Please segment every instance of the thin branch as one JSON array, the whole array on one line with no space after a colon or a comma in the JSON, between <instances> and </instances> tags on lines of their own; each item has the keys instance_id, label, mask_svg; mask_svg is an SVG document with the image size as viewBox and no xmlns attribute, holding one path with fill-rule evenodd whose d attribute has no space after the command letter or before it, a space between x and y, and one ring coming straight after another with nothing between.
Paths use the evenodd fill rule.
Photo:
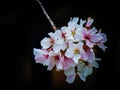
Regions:
<instances>
[{"instance_id":1,"label":"thin branch","mask_svg":"<svg viewBox=\"0 0 120 90\"><path fill-rule=\"evenodd\" d=\"M56 31L56 27L54 23L49 16L46 11L44 7L40 1L38 0L36 0L41 7L43 11L43 12L49 21L54 31L55 29Z\"/></svg>"}]
</instances>

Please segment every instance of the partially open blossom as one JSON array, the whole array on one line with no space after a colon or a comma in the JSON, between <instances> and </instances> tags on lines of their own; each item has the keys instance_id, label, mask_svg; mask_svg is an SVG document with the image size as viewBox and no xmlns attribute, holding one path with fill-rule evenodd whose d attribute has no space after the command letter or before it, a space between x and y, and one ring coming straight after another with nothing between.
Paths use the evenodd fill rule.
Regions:
<instances>
[{"instance_id":1,"label":"partially open blossom","mask_svg":"<svg viewBox=\"0 0 120 90\"><path fill-rule=\"evenodd\" d=\"M90 29L92 24L94 21L95 20L91 18L91 17L89 17L86 24L85 25L86 28L89 29Z\"/></svg>"},{"instance_id":2,"label":"partially open blossom","mask_svg":"<svg viewBox=\"0 0 120 90\"><path fill-rule=\"evenodd\" d=\"M107 47L103 44L107 41L107 40L106 36L107 38L106 34L99 32L99 33L102 37L102 39L101 39L96 43L100 49L101 48L104 52Z\"/></svg>"},{"instance_id":3,"label":"partially open blossom","mask_svg":"<svg viewBox=\"0 0 120 90\"><path fill-rule=\"evenodd\" d=\"M42 64L46 66L47 66L47 70L51 70L55 67L57 71L63 70L66 77L66 79L65 81L69 83L73 83L77 74L82 81L86 81L87 77L93 73L93 68L98 68L99 66L97 62L97 61L101 60L97 58L96 57L94 50L95 45L96 46L100 48L104 51L105 51L107 47L103 44L107 41L107 37L106 34L102 33L100 32L102 31L98 31L96 27L92 27L92 25L94 21L94 19L90 18L87 19L89 20L84 20L80 19L80 23L78 17L73 17L75 18L71 18L67 25L68 26L64 26L57 30L56 30L53 32L48 33L48 37L43 38L40 43L42 48L43 49L38 49L34 48L33 51L33 52L35 56L35 62L38 63Z\"/></svg>"},{"instance_id":4,"label":"partially open blossom","mask_svg":"<svg viewBox=\"0 0 120 90\"><path fill-rule=\"evenodd\" d=\"M62 38L62 34L60 30L56 30L55 33L49 32L51 33L48 33L50 37L51 38L46 38L46 37L41 41L41 45L44 49L48 49L48 48L52 47L52 48L55 52L59 52L60 50L66 48L62 45L64 45L64 38Z\"/></svg>"}]
</instances>

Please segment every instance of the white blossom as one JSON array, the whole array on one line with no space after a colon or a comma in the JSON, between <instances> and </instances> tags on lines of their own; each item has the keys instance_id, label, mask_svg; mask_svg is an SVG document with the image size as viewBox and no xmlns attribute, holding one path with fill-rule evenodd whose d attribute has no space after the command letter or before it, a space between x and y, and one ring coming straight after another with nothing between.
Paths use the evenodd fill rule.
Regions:
<instances>
[{"instance_id":1,"label":"white blossom","mask_svg":"<svg viewBox=\"0 0 120 90\"><path fill-rule=\"evenodd\" d=\"M48 33L48 37L43 38L40 43L42 49L38 49L34 48L33 51L34 56L35 54L35 62L38 63L42 64L46 66L47 66L47 70L51 70L55 67L57 71L63 70L66 77L66 80L64 80L68 83L73 83L75 80L77 74L82 81L86 81L87 77L93 73L93 69L95 68L99 68L98 60L99 61L102 59L96 57L94 50L95 49L94 47L96 46L100 48L104 51L105 51L107 47L103 44L107 41L107 35L96 29L96 27L93 27L91 26L94 21L94 19L90 18L87 19L89 20L84 20L80 19L80 22L78 17L73 17L75 18L71 18L67 25L68 26L64 26L59 29L58 29L53 32Z\"/></svg>"}]
</instances>

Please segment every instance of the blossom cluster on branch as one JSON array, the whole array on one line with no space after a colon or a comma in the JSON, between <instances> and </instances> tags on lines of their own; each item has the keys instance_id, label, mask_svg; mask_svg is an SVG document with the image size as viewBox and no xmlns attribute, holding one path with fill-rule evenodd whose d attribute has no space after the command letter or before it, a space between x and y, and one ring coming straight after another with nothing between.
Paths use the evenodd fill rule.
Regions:
<instances>
[{"instance_id":1,"label":"blossom cluster on branch","mask_svg":"<svg viewBox=\"0 0 120 90\"><path fill-rule=\"evenodd\" d=\"M51 70L55 67L57 71L63 70L66 77L66 82L71 83L73 83L75 79L76 75L78 75L79 76L81 80L86 81L86 77L92 74L93 70L93 68L98 68L99 66L97 62L98 60L99 62L100 58L96 58L94 48L96 46L100 48L101 48L104 52L107 47L103 44L107 41L106 34L102 33L100 29L99 31L95 28L97 27L92 27L92 23L94 22L94 19L90 18L87 19L89 20L84 20L77 18L79 17L73 17L75 18L71 18L67 26L64 26L59 29L58 29L53 32L48 33L49 37L46 37L42 39L40 43L41 45L41 49L35 48L34 47L33 52L35 56L35 62L38 63L42 64L45 66L47 66L47 70Z\"/></svg>"}]
</instances>

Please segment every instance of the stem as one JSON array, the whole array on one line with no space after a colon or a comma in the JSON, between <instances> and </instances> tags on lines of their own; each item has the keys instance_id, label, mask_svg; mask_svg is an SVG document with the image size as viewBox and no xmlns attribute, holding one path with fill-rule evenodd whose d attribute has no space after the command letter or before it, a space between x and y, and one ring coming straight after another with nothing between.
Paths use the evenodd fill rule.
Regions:
<instances>
[{"instance_id":1,"label":"stem","mask_svg":"<svg viewBox=\"0 0 120 90\"><path fill-rule=\"evenodd\" d=\"M44 7L40 1L38 0L36 0L41 7L43 11L43 12L49 21L54 31L55 29L56 31L56 27L54 23L49 16L46 11Z\"/></svg>"}]
</instances>

